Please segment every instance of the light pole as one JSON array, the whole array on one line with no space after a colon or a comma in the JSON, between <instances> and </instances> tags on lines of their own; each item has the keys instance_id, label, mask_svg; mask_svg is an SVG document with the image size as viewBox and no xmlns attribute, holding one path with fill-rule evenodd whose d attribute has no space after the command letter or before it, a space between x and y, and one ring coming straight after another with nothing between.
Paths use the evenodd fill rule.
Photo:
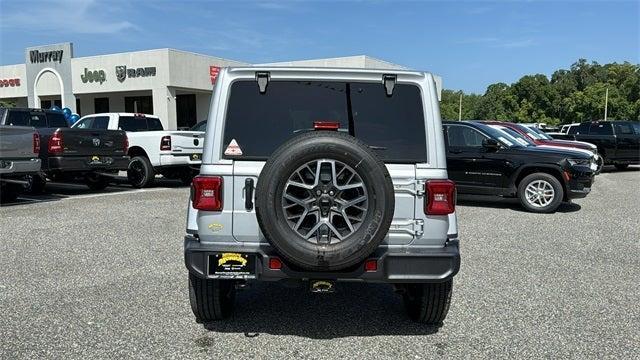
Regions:
<instances>
[{"instance_id":1,"label":"light pole","mask_svg":"<svg viewBox=\"0 0 640 360\"><path fill-rule=\"evenodd\" d=\"M606 88L605 97L605 102L604 117L604 121L607 121L608 105L608 88Z\"/></svg>"},{"instance_id":2,"label":"light pole","mask_svg":"<svg viewBox=\"0 0 640 360\"><path fill-rule=\"evenodd\" d=\"M461 121L462 102L463 93L464 92L460 91L459 104L459 114L458 121Z\"/></svg>"}]
</instances>

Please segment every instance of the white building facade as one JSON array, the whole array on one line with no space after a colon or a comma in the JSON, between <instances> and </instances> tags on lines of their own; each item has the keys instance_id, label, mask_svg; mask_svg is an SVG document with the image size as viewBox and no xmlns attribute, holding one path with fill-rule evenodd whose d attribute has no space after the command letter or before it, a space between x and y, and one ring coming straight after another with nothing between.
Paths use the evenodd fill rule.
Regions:
<instances>
[{"instance_id":1,"label":"white building facade","mask_svg":"<svg viewBox=\"0 0 640 360\"><path fill-rule=\"evenodd\" d=\"M219 67L246 66L250 64L239 61L225 59L171 49L161 49L74 58L72 42L26 48L24 64L0 66L0 100L14 103L18 107L49 108L55 105L68 108L82 116L102 112L134 112L158 115L166 129L171 130L191 127L198 122L207 119L213 85ZM294 61L268 64L269 65L405 69L404 67L381 60L362 55L348 57Z\"/></svg>"}]
</instances>

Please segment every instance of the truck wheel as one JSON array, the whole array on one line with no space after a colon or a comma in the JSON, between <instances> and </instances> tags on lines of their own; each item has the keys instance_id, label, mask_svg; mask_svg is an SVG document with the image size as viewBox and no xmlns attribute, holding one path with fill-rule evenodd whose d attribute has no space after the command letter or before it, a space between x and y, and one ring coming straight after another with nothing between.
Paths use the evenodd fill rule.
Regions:
<instances>
[{"instance_id":1,"label":"truck wheel","mask_svg":"<svg viewBox=\"0 0 640 360\"><path fill-rule=\"evenodd\" d=\"M333 271L347 268L361 262L377 248L387 234L393 217L395 196L390 176L384 164L367 145L347 134L329 131L313 131L296 136L283 144L275 151L266 163L257 182L255 208L259 225L266 238L286 261L304 269L316 271Z\"/></svg>"},{"instance_id":2,"label":"truck wheel","mask_svg":"<svg viewBox=\"0 0 640 360\"><path fill-rule=\"evenodd\" d=\"M616 164L614 165L617 170L622 171L627 169L629 165L630 164Z\"/></svg>"},{"instance_id":3,"label":"truck wheel","mask_svg":"<svg viewBox=\"0 0 640 360\"><path fill-rule=\"evenodd\" d=\"M0 183L0 203L12 202L16 200L19 194L22 189L22 187L18 185L9 183L4 183Z\"/></svg>"},{"instance_id":4,"label":"truck wheel","mask_svg":"<svg viewBox=\"0 0 640 360\"><path fill-rule=\"evenodd\" d=\"M540 213L547 213L555 211L560 205L564 197L564 191L562 185L556 177L546 173L533 173L522 179L518 186L517 194L522 206L529 211Z\"/></svg>"},{"instance_id":5,"label":"truck wheel","mask_svg":"<svg viewBox=\"0 0 640 360\"><path fill-rule=\"evenodd\" d=\"M155 176L155 171L148 158L143 156L136 156L131 159L127 172L128 179L132 186L138 188L142 188L150 186L153 184Z\"/></svg>"},{"instance_id":6,"label":"truck wheel","mask_svg":"<svg viewBox=\"0 0 640 360\"><path fill-rule=\"evenodd\" d=\"M233 311L235 299L235 289L234 282L230 280L201 279L190 273L189 276L189 296L191 308L196 318L196 322L201 323L205 323L225 319L229 317Z\"/></svg>"},{"instance_id":7,"label":"truck wheel","mask_svg":"<svg viewBox=\"0 0 640 360\"><path fill-rule=\"evenodd\" d=\"M27 175L25 178L27 182L25 189L26 192L33 194L40 194L44 193L46 184L46 180L43 176L36 174L32 175Z\"/></svg>"},{"instance_id":8,"label":"truck wheel","mask_svg":"<svg viewBox=\"0 0 640 360\"><path fill-rule=\"evenodd\" d=\"M109 183L107 178L103 176L96 174L90 174L85 177L85 184L92 190L101 190L105 189L108 185Z\"/></svg>"},{"instance_id":9,"label":"truck wheel","mask_svg":"<svg viewBox=\"0 0 640 360\"><path fill-rule=\"evenodd\" d=\"M452 289L452 279L442 283L427 283L405 284L403 298L407 313L412 320L429 325L436 326L441 326L447 315L450 305Z\"/></svg>"}]
</instances>

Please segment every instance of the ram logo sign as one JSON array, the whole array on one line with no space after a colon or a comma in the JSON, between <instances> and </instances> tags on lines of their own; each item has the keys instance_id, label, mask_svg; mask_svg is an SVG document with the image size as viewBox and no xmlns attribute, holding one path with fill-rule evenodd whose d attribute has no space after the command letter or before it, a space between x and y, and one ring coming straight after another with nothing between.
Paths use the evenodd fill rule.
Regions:
<instances>
[{"instance_id":1,"label":"ram logo sign","mask_svg":"<svg viewBox=\"0 0 640 360\"><path fill-rule=\"evenodd\" d=\"M129 68L125 65L120 66L116 66L116 76L119 82L123 82L127 78L149 77L153 76L154 78L156 75L156 67L147 67Z\"/></svg>"}]
</instances>

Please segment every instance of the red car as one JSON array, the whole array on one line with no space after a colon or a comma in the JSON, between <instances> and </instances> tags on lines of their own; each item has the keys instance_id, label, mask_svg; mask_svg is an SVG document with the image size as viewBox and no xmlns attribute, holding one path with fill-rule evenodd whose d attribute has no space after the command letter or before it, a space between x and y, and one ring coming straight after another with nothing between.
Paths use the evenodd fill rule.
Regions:
<instances>
[{"instance_id":1,"label":"red car","mask_svg":"<svg viewBox=\"0 0 640 360\"><path fill-rule=\"evenodd\" d=\"M483 123L494 125L499 125L510 129L520 134L528 139L536 145L540 145L569 148L574 148L591 151L596 155L596 159L598 166L597 172L599 173L603 165L603 158L597 154L597 147L590 143L578 141L562 140L554 139L539 129L526 126L521 124L497 121L483 121Z\"/></svg>"}]
</instances>

